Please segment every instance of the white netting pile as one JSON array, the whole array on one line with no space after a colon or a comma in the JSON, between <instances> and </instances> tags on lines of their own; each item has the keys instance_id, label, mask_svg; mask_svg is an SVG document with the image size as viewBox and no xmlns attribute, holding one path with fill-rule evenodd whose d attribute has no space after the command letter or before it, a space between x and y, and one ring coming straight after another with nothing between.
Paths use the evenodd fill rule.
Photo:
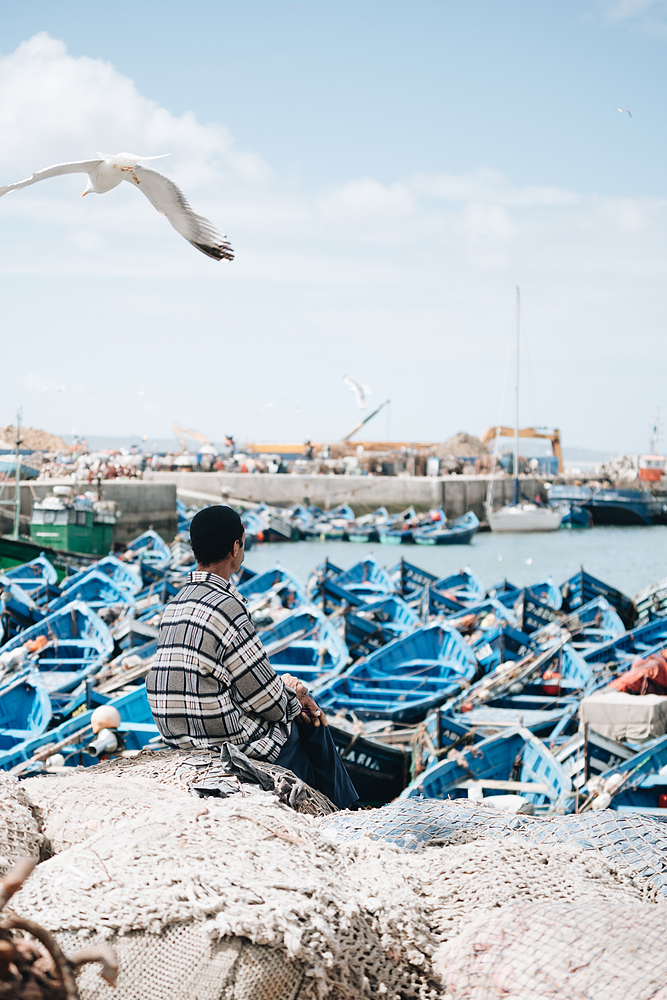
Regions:
<instances>
[{"instance_id":1,"label":"white netting pile","mask_svg":"<svg viewBox=\"0 0 667 1000\"><path fill-rule=\"evenodd\" d=\"M39 857L42 844L42 838L28 798L22 786L17 779L3 774L0 783L0 876L22 857Z\"/></svg>"},{"instance_id":2,"label":"white netting pile","mask_svg":"<svg viewBox=\"0 0 667 1000\"><path fill-rule=\"evenodd\" d=\"M196 752L170 749L160 751L146 750L131 758L117 758L103 762L87 770L96 776L104 774L120 778L131 777L145 778L190 793L195 785L207 785L214 788L217 784L224 793L241 791L250 794L257 791L257 787L248 786L242 781L225 773L218 751L200 750ZM324 794L299 781L301 793L298 801L293 803L297 812L317 816L325 816L337 810ZM258 770L270 776L278 787L285 776L294 777L291 772L277 765L253 760L252 765Z\"/></svg>"},{"instance_id":3,"label":"white netting pile","mask_svg":"<svg viewBox=\"0 0 667 1000\"><path fill-rule=\"evenodd\" d=\"M115 947L121 964L118 987L112 992L90 966L83 969L79 979L82 1000L309 1000L324 997L340 1000L377 996L393 1000L427 1000L495 996L486 979L487 994L470 992L478 982L462 978L486 938L468 936L473 922L504 920L504 914L519 907L561 907L560 930L578 942L582 913L594 924L600 911L625 912L640 931L649 926L667 934L667 903L646 880L614 869L600 856L571 845L538 845L512 836L502 840L479 838L469 843L405 852L393 845L363 838L350 843L339 842L312 817L299 815L270 796L237 796L226 800L176 798L74 846L40 865L12 903L17 912L51 929L68 953L101 939ZM535 941L518 933L509 937L508 922L491 956L520 983L532 974ZM642 953L643 973L634 992L609 986L601 1000L655 1000L643 985L663 972L664 959ZM556 1000L570 1000L579 967L561 957L546 995ZM613 957L617 939L602 928L595 941L596 953ZM551 956L549 933L538 920L542 953ZM584 943L575 955L588 954Z\"/></svg>"},{"instance_id":4,"label":"white netting pile","mask_svg":"<svg viewBox=\"0 0 667 1000\"><path fill-rule=\"evenodd\" d=\"M91 775L91 768L80 771L72 770L67 776L45 776L26 779L21 785L32 808L44 840L43 855L49 856L62 851L100 832L144 815L157 805L188 800L188 793L180 788L159 784L147 778L129 777L120 780L108 774Z\"/></svg>"},{"instance_id":5,"label":"white netting pile","mask_svg":"<svg viewBox=\"0 0 667 1000\"><path fill-rule=\"evenodd\" d=\"M380 897L386 910L374 921L355 887L355 861L360 848L336 847L312 820L268 799L235 797L221 802L194 800L156 808L148 815L85 841L41 864L12 903L17 912L50 928L68 953L101 939L114 946L120 961L119 985L113 993L89 968L81 972L80 988L83 1000L174 1000L181 998L246 1000L328 996L343 998L384 995L390 998L436 997L440 993L430 979L430 958L437 946L415 894L407 885L386 884ZM396 854L396 848L379 848Z\"/></svg>"},{"instance_id":6,"label":"white netting pile","mask_svg":"<svg viewBox=\"0 0 667 1000\"><path fill-rule=\"evenodd\" d=\"M456 1000L493 1000L503 998L515 1000L585 1000L667 1000L667 951L664 946L666 924L661 906L658 920L654 909L643 904L602 901L593 907L587 902L516 903L506 906L467 926L460 935L442 946L433 963L446 984L446 996Z\"/></svg>"}]
</instances>

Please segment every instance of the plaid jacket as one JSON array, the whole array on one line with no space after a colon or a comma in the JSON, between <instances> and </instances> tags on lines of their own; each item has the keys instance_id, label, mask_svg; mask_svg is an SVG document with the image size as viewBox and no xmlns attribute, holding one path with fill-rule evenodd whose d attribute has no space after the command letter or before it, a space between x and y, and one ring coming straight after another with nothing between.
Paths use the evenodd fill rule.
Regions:
<instances>
[{"instance_id":1,"label":"plaid jacket","mask_svg":"<svg viewBox=\"0 0 667 1000\"><path fill-rule=\"evenodd\" d=\"M158 649L146 682L149 704L158 729L169 744L185 748L205 748L231 742L238 745L248 756L271 762L276 759L289 733L291 723L301 711L298 699L273 670L246 610L245 601L228 581L214 574L194 572L189 574L188 582L166 607L160 626Z\"/></svg>"}]
</instances>

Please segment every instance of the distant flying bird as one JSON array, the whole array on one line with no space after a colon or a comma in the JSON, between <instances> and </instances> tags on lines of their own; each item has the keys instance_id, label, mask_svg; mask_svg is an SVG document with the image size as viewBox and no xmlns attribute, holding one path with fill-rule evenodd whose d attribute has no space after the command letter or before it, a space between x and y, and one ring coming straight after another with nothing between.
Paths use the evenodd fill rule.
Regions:
<instances>
[{"instance_id":1,"label":"distant flying bird","mask_svg":"<svg viewBox=\"0 0 667 1000\"><path fill-rule=\"evenodd\" d=\"M626 113L631 117L633 116L632 115L629 109L625 108L619 108L621 107L617 108L618 112L622 113Z\"/></svg>"},{"instance_id":2,"label":"distant flying bird","mask_svg":"<svg viewBox=\"0 0 667 1000\"><path fill-rule=\"evenodd\" d=\"M54 176L72 173L86 173L90 176L82 197L91 192L103 194L118 186L124 179L138 186L157 210L166 217L173 227L198 250L217 260L233 260L233 251L225 236L208 220L195 214L180 189L169 179L156 171L139 165L139 160L156 159L162 157L143 157L128 153L121 153L113 155L98 153L99 159L58 164L36 172L26 179L0 188L0 196Z\"/></svg>"},{"instance_id":3,"label":"distant flying bird","mask_svg":"<svg viewBox=\"0 0 667 1000\"><path fill-rule=\"evenodd\" d=\"M345 374L343 378L350 391L354 393L356 402L360 409L366 409L368 404L367 396L373 393L372 391L368 386L360 384L355 380Z\"/></svg>"}]
</instances>

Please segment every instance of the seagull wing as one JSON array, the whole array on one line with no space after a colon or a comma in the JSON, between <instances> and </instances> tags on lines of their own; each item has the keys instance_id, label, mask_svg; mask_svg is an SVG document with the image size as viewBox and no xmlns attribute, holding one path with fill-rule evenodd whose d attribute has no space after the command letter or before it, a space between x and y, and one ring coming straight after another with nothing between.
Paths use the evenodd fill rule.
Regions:
<instances>
[{"instance_id":1,"label":"seagull wing","mask_svg":"<svg viewBox=\"0 0 667 1000\"><path fill-rule=\"evenodd\" d=\"M54 165L43 169L34 173L28 177L15 183L0 187L0 196L10 192L33 184L45 179L63 174L76 173L89 173L103 161L99 159L86 161L78 161Z\"/></svg>"},{"instance_id":2,"label":"seagull wing","mask_svg":"<svg viewBox=\"0 0 667 1000\"><path fill-rule=\"evenodd\" d=\"M139 181L139 188L159 212L166 216L171 225L195 247L212 258L232 260L234 256L232 249L225 235L207 219L194 213L185 197L176 184L163 175L149 168L137 166L134 171ZM127 171L124 176L126 180L136 184L131 173Z\"/></svg>"}]
</instances>

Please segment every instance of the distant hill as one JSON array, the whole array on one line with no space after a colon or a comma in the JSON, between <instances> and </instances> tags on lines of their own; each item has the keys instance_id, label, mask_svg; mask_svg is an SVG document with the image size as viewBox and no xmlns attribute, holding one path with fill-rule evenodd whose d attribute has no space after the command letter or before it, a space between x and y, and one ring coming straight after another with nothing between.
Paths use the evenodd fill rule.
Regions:
<instances>
[{"instance_id":1,"label":"distant hill","mask_svg":"<svg viewBox=\"0 0 667 1000\"><path fill-rule=\"evenodd\" d=\"M588 462L592 463L603 462L618 454L619 451L608 451L575 446L567 446L563 448L563 458L565 462Z\"/></svg>"}]
</instances>

